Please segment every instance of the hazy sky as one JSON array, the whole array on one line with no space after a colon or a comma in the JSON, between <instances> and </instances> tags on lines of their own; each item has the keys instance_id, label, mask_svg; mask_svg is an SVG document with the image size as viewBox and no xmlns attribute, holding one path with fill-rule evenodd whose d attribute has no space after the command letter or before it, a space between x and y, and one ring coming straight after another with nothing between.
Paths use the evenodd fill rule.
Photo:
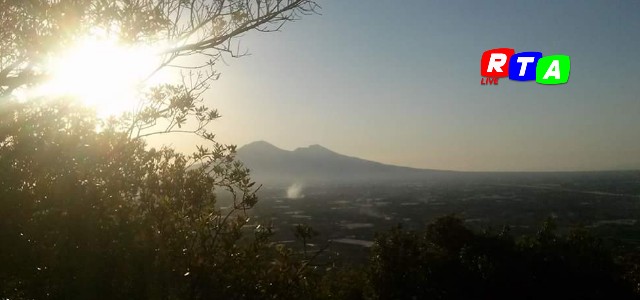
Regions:
<instances>
[{"instance_id":1,"label":"hazy sky","mask_svg":"<svg viewBox=\"0 0 640 300\"><path fill-rule=\"evenodd\" d=\"M265 140L286 150L318 143L337 152L381 162L416 167L461 170L586 170L640 167L640 1L489 1L342 1L321 1L322 13L287 25L281 33L245 35L240 47L250 50L251 56L227 61L229 65L221 67L222 75L208 94L210 105L219 109L223 117L211 127L222 142L242 145L257 140ZM568 85L545 86L530 82L518 82L502 79L499 86L480 86L479 62L483 51L500 47L514 48L516 52L541 51L545 55L562 53L571 56L571 75ZM175 139L172 144L181 147L191 141Z\"/></svg>"}]
</instances>

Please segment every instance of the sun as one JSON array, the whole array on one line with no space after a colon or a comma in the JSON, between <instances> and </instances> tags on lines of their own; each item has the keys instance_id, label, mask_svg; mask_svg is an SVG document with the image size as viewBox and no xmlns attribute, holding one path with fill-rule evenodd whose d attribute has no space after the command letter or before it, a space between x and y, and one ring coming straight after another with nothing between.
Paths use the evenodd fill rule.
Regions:
<instances>
[{"instance_id":1,"label":"sun","mask_svg":"<svg viewBox=\"0 0 640 300\"><path fill-rule=\"evenodd\" d=\"M132 110L137 106L141 88L157 79L149 78L160 63L160 58L157 50L150 46L129 46L120 44L114 39L94 37L87 37L78 42L75 46L52 58L49 64L50 78L43 87L43 91L49 95L62 95L75 97L87 105L95 108L100 117L116 116L124 112Z\"/></svg>"}]
</instances>

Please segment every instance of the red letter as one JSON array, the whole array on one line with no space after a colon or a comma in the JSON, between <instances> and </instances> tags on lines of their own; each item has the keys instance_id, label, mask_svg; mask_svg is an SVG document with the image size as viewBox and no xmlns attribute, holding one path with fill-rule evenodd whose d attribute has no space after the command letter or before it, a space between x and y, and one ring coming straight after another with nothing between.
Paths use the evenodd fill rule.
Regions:
<instances>
[{"instance_id":1,"label":"red letter","mask_svg":"<svg viewBox=\"0 0 640 300\"><path fill-rule=\"evenodd\" d=\"M490 77L505 77L509 75L509 61L512 55L516 54L515 53L514 49L508 48L498 48L494 49L488 50L482 54L481 63L481 76Z\"/></svg>"}]
</instances>

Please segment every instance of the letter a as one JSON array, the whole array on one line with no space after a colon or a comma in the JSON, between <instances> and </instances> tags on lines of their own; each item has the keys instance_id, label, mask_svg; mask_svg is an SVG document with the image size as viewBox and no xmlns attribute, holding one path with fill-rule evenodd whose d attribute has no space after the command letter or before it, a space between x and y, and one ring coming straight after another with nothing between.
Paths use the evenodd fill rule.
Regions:
<instances>
[{"instance_id":1,"label":"letter a","mask_svg":"<svg viewBox=\"0 0 640 300\"><path fill-rule=\"evenodd\" d=\"M563 84L568 82L571 70L570 56L561 54L557 54L544 57L538 60L536 67L536 82L540 84L550 85Z\"/></svg>"},{"instance_id":2,"label":"letter a","mask_svg":"<svg viewBox=\"0 0 640 300\"><path fill-rule=\"evenodd\" d=\"M560 72L559 61L557 60L553 60L550 65L543 77L545 80L552 76L556 79L559 80L560 78Z\"/></svg>"}]
</instances>

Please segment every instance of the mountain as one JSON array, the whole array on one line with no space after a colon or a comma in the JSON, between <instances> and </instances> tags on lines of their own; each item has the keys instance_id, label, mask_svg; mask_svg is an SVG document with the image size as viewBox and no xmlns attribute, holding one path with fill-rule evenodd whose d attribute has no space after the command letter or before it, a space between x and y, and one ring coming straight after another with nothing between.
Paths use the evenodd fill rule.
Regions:
<instances>
[{"instance_id":1,"label":"mountain","mask_svg":"<svg viewBox=\"0 0 640 300\"><path fill-rule=\"evenodd\" d=\"M294 183L313 184L331 184L370 183L383 182L387 183L421 181L445 177L457 172L425 169L420 169L390 165L348 156L337 153L319 145L313 145L296 149L292 151L284 150L264 141L258 141L246 145L238 149L237 156L251 171L252 178L260 183L272 185L289 185Z\"/></svg>"}]
</instances>

